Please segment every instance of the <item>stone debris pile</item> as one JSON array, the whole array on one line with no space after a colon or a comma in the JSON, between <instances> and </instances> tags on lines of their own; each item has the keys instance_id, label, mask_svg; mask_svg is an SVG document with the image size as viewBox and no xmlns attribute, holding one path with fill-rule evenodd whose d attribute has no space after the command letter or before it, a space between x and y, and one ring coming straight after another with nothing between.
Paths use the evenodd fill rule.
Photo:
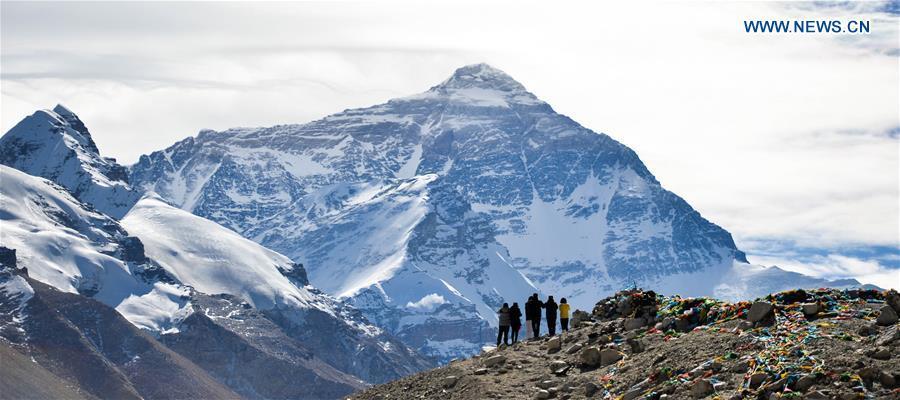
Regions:
<instances>
[{"instance_id":1,"label":"stone debris pile","mask_svg":"<svg viewBox=\"0 0 900 400\"><path fill-rule=\"evenodd\" d=\"M652 291L633 289L620 292L597 303L591 312L573 312L573 329L564 335L527 341L488 351L475 357L370 389L352 398L371 399L523 399L692 399L706 398L729 399L831 399L900 398L900 327L896 319L900 309L900 295L896 291L819 289L782 292L749 302L730 303L708 298L665 297Z\"/></svg>"}]
</instances>

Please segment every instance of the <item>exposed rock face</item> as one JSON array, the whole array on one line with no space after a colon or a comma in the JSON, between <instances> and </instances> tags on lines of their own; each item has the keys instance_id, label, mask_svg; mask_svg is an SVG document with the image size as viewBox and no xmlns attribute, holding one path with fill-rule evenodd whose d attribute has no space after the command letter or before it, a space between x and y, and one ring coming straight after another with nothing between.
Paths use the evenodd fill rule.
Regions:
<instances>
[{"instance_id":1,"label":"exposed rock face","mask_svg":"<svg viewBox=\"0 0 900 400\"><path fill-rule=\"evenodd\" d=\"M17 265L16 250L1 246L0 247L0 266L6 267L12 269L16 269Z\"/></svg>"},{"instance_id":2,"label":"exposed rock face","mask_svg":"<svg viewBox=\"0 0 900 400\"><path fill-rule=\"evenodd\" d=\"M819 280L800 281L804 276L750 266L728 232L703 218L681 198L663 188L631 149L603 134L596 133L559 114L502 71L480 63L460 68L446 81L425 92L367 108L348 110L307 124L205 132L143 157L131 169L131 181L138 187L153 190L173 204L228 227L307 266L311 283L336 297L347 298L372 321L416 348L443 360L477 352L492 336L489 326L497 325L494 312L504 301L525 300L530 293L565 294L572 306L588 309L597 296L636 283L688 295L720 295L732 298L751 297L793 286L826 286Z\"/></svg>"},{"instance_id":3,"label":"exposed rock face","mask_svg":"<svg viewBox=\"0 0 900 400\"><path fill-rule=\"evenodd\" d=\"M318 358L301 342L286 335L279 327L255 310L239 300L229 296L210 296L198 294L192 298L192 305L197 311L183 321L180 332L162 335L160 341L176 352L184 355L247 398L293 398L328 399L339 398L367 386L357 378L340 371Z\"/></svg>"},{"instance_id":4,"label":"exposed rock face","mask_svg":"<svg viewBox=\"0 0 900 400\"><path fill-rule=\"evenodd\" d=\"M805 299L822 305L824 311L808 320L801 301L792 301L799 291L778 293L761 300L771 304L777 324L766 327L745 325L752 302L732 304L705 298L656 297L657 320L685 314L685 310L699 309L695 323L697 328L685 333L663 332L653 326L625 331L618 310L637 312L633 299L641 299L647 292L632 290L598 302L598 311L611 304L623 304L612 315L596 317L561 335L563 342L584 346L580 353L548 353L544 350L552 339L546 337L488 351L472 358L371 388L350 398L355 399L428 398L464 399L525 398L583 399L587 398L654 399L661 398L684 399L694 398L751 399L791 398L832 399L867 398L890 399L896 397L900 366L900 330L897 326L881 327L874 323L888 292L867 291L814 290L803 293ZM866 336L851 334L863 327L869 327L876 332ZM442 384L450 375L456 381L452 387ZM625 345L641 341L643 346ZM502 357L502 364L490 361Z\"/></svg>"},{"instance_id":5,"label":"exposed rock face","mask_svg":"<svg viewBox=\"0 0 900 400\"><path fill-rule=\"evenodd\" d=\"M0 322L11 328L8 324L15 323L15 329L0 329L3 338L16 346L17 350L32 358L44 369L81 390L99 398L135 399L144 398L237 398L238 396L224 385L211 377L202 369L159 343L153 338L135 327L111 308L97 301L81 296L62 292L32 279L0 272ZM11 318L9 304L20 304L15 318ZM21 295L27 287L29 294L23 303Z\"/></svg>"},{"instance_id":6,"label":"exposed rock face","mask_svg":"<svg viewBox=\"0 0 900 400\"><path fill-rule=\"evenodd\" d=\"M144 246L138 237L128 236L120 241L122 254L121 258L127 262L135 262L139 263L146 262L147 259L144 253Z\"/></svg>"},{"instance_id":7,"label":"exposed rock face","mask_svg":"<svg viewBox=\"0 0 900 400\"><path fill-rule=\"evenodd\" d=\"M310 283L307 276L306 270L302 264L294 263L291 269L279 268L279 271L284 275L292 282L296 285L301 287L309 285Z\"/></svg>"}]
</instances>

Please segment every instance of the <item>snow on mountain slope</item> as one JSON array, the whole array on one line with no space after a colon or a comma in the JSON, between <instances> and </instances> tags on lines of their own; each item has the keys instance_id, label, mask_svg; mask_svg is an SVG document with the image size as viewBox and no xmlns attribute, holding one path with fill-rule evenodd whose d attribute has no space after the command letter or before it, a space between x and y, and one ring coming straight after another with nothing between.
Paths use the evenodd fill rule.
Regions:
<instances>
[{"instance_id":1,"label":"snow on mountain slope","mask_svg":"<svg viewBox=\"0 0 900 400\"><path fill-rule=\"evenodd\" d=\"M89 131L78 117L62 105L58 105L52 110L40 110L21 121L0 139L0 163L36 176L47 178L66 188L78 199L114 218L121 218L140 195L129 186L126 169L111 159L101 157Z\"/></svg>"},{"instance_id":2,"label":"snow on mountain slope","mask_svg":"<svg viewBox=\"0 0 900 400\"><path fill-rule=\"evenodd\" d=\"M263 247L215 223L171 206L154 196L148 196L141 199L121 221L122 226L142 240L146 254L157 262L179 281L203 293L216 294L229 294L239 297L261 311L278 306L287 307L316 307L331 313L313 294L291 282L286 275L296 268L303 269L284 256Z\"/></svg>"},{"instance_id":3,"label":"snow on mountain slope","mask_svg":"<svg viewBox=\"0 0 900 400\"><path fill-rule=\"evenodd\" d=\"M359 312L309 286L303 267L214 223L165 204L152 197L143 198L122 221L136 227L137 236L131 236L119 222L79 202L68 191L52 182L0 165L2 188L0 192L0 247L15 250L14 260L34 279L65 292L82 294L112 307L134 325L158 336L177 341L182 329L199 329L228 336L231 348L217 348L217 356L237 358L253 347L260 360L285 366L308 378L274 382L265 372L241 377L240 393L286 393L293 397L307 397L317 393L332 393L325 398L340 397L368 382L383 382L429 367L433 364L364 319ZM234 313L221 311L214 306L256 310L265 313L252 324L243 320L239 330L232 330ZM210 295L234 296L233 304L210 303L199 309L193 303ZM202 363L201 347L182 347L182 356ZM251 328L265 324L275 338L262 338ZM238 378L239 372L230 371L236 375L217 375L224 381ZM146 249L139 237L148 240ZM312 381L323 387L311 386Z\"/></svg>"},{"instance_id":4,"label":"snow on mountain slope","mask_svg":"<svg viewBox=\"0 0 900 400\"><path fill-rule=\"evenodd\" d=\"M121 221L123 226L142 240L146 254L180 282L202 293L232 298L253 307L288 337L298 341L318 356L339 370L355 375L369 382L382 382L431 366L427 361L360 315L356 309L325 294L308 284L303 266L242 236L215 223L169 205L152 194L141 199ZM220 320L230 318L218 316L219 323L233 326L237 323ZM217 312L205 306L207 316ZM244 332L253 327L242 326L240 331ZM229 317L236 312L222 313Z\"/></svg>"},{"instance_id":5,"label":"snow on mountain slope","mask_svg":"<svg viewBox=\"0 0 900 400\"><path fill-rule=\"evenodd\" d=\"M0 166L0 221L2 225L0 245L15 250L19 264L27 268L31 277L65 292L82 294L96 299L116 309L137 326L156 332L173 329L187 309L187 290L168 279L161 279L157 267L146 260L135 244L140 243L126 233L116 221L94 210L87 208L64 189L46 180L29 175L6 166Z\"/></svg>"},{"instance_id":6,"label":"snow on mountain slope","mask_svg":"<svg viewBox=\"0 0 900 400\"><path fill-rule=\"evenodd\" d=\"M777 290L725 279L765 279L769 286L793 287L797 277L775 272L768 274L741 274L741 270L750 266L728 232L703 218L680 197L664 189L632 150L604 134L595 133L555 111L506 74L485 64L460 67L448 80L422 93L366 108L349 110L306 124L202 132L144 157L129 170L135 186L154 191L180 208L216 222L308 266L312 283L355 304L368 318L422 350L446 359L474 352L490 338L484 327L497 322L493 310L503 302L524 301L533 291L568 298L575 307L589 309L595 299L635 284L687 295L723 293L731 297L751 297Z\"/></svg>"}]
</instances>

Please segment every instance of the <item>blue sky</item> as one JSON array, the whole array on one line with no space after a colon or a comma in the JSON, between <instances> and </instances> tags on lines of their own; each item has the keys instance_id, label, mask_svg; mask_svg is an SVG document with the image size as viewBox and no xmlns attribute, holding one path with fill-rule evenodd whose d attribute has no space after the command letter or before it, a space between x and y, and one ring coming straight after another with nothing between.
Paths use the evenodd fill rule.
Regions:
<instances>
[{"instance_id":1,"label":"blue sky","mask_svg":"<svg viewBox=\"0 0 900 400\"><path fill-rule=\"evenodd\" d=\"M707 218L729 230L752 261L827 277L851 276L884 286L900 287L900 72L898 3L712 2L621 4L567 3L550 7L540 2L380 2L222 3L1 3L0 45L0 122L4 131L30 112L62 102L81 115L93 132L103 153L127 163L201 130L306 122L347 108L367 106L425 90L467 63L486 62L503 69L556 109L595 131L606 133L635 149L663 185L683 197ZM746 34L742 25L746 19L861 19L871 21L872 34Z\"/></svg>"}]
</instances>

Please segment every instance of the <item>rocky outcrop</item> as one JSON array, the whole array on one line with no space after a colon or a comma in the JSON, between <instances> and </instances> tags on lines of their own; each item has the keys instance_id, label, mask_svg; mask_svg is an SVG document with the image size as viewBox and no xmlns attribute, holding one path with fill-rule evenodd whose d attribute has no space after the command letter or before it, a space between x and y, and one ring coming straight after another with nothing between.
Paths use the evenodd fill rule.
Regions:
<instances>
[{"instance_id":1,"label":"rocky outcrop","mask_svg":"<svg viewBox=\"0 0 900 400\"><path fill-rule=\"evenodd\" d=\"M298 263L292 264L290 269L284 268L280 266L278 268L279 272L280 272L285 276L293 283L299 287L306 286L310 284L308 278L307 273L303 265Z\"/></svg>"},{"instance_id":2,"label":"rocky outcrop","mask_svg":"<svg viewBox=\"0 0 900 400\"><path fill-rule=\"evenodd\" d=\"M16 269L17 265L16 250L12 249L2 246L0 246L0 266L11 269Z\"/></svg>"}]
</instances>

